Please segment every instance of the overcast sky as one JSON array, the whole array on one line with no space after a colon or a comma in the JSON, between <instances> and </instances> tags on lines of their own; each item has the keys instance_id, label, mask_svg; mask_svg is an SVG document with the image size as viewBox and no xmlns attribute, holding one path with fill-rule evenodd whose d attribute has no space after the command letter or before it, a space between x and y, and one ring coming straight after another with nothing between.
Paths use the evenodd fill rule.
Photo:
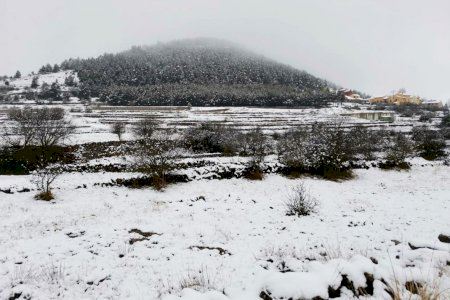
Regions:
<instances>
[{"instance_id":1,"label":"overcast sky","mask_svg":"<svg viewBox=\"0 0 450 300\"><path fill-rule=\"evenodd\" d=\"M92 0L0 0L0 74L11 75L18 69L25 73L36 70L44 63L59 63L68 57L91 57L107 52L114 52L127 49L132 45L152 44L156 42L191 37L214 37L226 39L239 43L250 49L346 87L358 89L375 95L388 93L392 90L404 87L410 93L443 100L450 99L450 0L276 0Z\"/></svg>"}]
</instances>

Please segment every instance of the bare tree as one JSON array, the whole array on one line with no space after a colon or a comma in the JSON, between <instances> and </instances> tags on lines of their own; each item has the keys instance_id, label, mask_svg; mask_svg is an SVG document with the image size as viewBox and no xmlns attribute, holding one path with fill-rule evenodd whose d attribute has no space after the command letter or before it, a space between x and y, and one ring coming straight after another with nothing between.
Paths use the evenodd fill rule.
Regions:
<instances>
[{"instance_id":1,"label":"bare tree","mask_svg":"<svg viewBox=\"0 0 450 300\"><path fill-rule=\"evenodd\" d=\"M65 111L61 108L24 108L23 109L13 108L8 111L8 119L14 122L11 127L7 127L7 142L13 146L23 146L36 145L44 147L54 146L62 142L66 139L73 133L74 129L70 121L66 119Z\"/></svg>"},{"instance_id":2,"label":"bare tree","mask_svg":"<svg viewBox=\"0 0 450 300\"><path fill-rule=\"evenodd\" d=\"M35 138L36 133L37 129L37 119L35 111L29 108L20 109L18 108L13 108L8 111L8 119L15 123L10 127L4 127L5 131L6 142L12 146L27 146L31 144Z\"/></svg>"},{"instance_id":3,"label":"bare tree","mask_svg":"<svg viewBox=\"0 0 450 300\"><path fill-rule=\"evenodd\" d=\"M36 139L38 143L41 147L49 147L57 145L65 140L73 133L74 129L70 121L65 118L65 111L61 108L45 108L40 110L38 116L41 121L41 126L38 126L38 130L36 132Z\"/></svg>"},{"instance_id":4,"label":"bare tree","mask_svg":"<svg viewBox=\"0 0 450 300\"><path fill-rule=\"evenodd\" d=\"M139 139L146 139L150 138L155 131L157 127L157 123L154 119L150 117L147 117L137 122L133 128L134 135L135 134L138 138Z\"/></svg>"},{"instance_id":5,"label":"bare tree","mask_svg":"<svg viewBox=\"0 0 450 300\"><path fill-rule=\"evenodd\" d=\"M119 140L120 141L121 141L122 135L125 133L126 129L126 125L124 122L118 121L111 125L111 131L112 133L117 135Z\"/></svg>"},{"instance_id":6,"label":"bare tree","mask_svg":"<svg viewBox=\"0 0 450 300\"><path fill-rule=\"evenodd\" d=\"M33 173L32 181L36 186L39 192L35 197L36 199L41 200L49 201L55 198L51 191L51 187L54 181L60 176L62 172L59 166L53 165L55 166L51 166L43 167L39 169Z\"/></svg>"}]
</instances>

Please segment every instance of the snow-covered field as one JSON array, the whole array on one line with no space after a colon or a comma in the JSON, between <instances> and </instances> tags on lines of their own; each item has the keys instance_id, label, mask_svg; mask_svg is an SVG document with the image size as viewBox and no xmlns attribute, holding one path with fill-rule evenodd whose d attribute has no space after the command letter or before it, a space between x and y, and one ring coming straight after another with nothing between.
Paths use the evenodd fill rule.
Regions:
<instances>
[{"instance_id":1,"label":"snow-covered field","mask_svg":"<svg viewBox=\"0 0 450 300\"><path fill-rule=\"evenodd\" d=\"M122 187L99 187L92 184L133 174L93 173L68 173L58 179L55 200L50 203L33 200L34 192L8 194L0 192L0 298L43 299L153 299L160 297L171 299L258 299L270 294L273 299L306 299L316 297L329 298L329 287L338 288L344 273L357 290L368 283L365 273L373 275L373 298L389 299L384 281L396 290L397 285L407 298L405 281L428 282L431 287L442 292L439 299L449 297L450 244L440 242L437 235L450 233L450 167L415 159L411 171L356 170L357 179L338 183L314 178L290 179L276 175L268 175L263 181L250 181L243 179L215 180L200 180L169 186L162 192L146 189L129 189ZM285 203L291 188L302 181L320 204L317 213L304 217L287 216ZM15 190L30 186L29 176L0 176L0 188L15 186ZM352 294L347 288L341 288L341 299L349 299ZM84 184L87 188L75 188Z\"/></svg>"},{"instance_id":2,"label":"snow-covered field","mask_svg":"<svg viewBox=\"0 0 450 300\"><path fill-rule=\"evenodd\" d=\"M297 109L242 107L153 107L108 107L92 105L88 110L80 104L74 105L51 105L65 108L76 129L75 133L66 143L71 144L80 144L94 142L118 141L117 135L111 133L111 124L118 121L127 122L127 130L123 137L124 141L134 139L131 128L139 120L149 116L155 119L160 127L183 129L201 124L208 121L218 123L241 130L245 130L259 126L266 132L282 132L290 128L319 122L336 121L348 126L353 126L357 124L374 128L388 126L397 130L410 130L413 125L422 123L417 122L418 116L407 118L396 115L393 123L373 121L345 115L352 112L359 112L367 106L353 103L343 103L345 104L319 109ZM6 112L10 107L21 107L21 105L0 105L0 126L4 123L7 127ZM430 125L435 125L440 119L436 118Z\"/></svg>"}]
</instances>

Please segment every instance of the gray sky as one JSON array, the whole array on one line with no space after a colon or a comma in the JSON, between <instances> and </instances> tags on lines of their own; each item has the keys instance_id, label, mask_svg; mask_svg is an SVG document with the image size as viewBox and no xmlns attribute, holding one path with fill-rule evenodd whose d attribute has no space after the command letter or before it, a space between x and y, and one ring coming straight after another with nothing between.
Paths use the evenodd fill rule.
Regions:
<instances>
[{"instance_id":1,"label":"gray sky","mask_svg":"<svg viewBox=\"0 0 450 300\"><path fill-rule=\"evenodd\" d=\"M25 73L36 70L45 63L58 63L69 57L91 57L107 52L114 52L127 49L131 46L190 37L214 37L227 39L242 44L250 49L346 87L358 89L375 95L388 93L392 90L404 87L410 93L442 100L450 99L450 0L276 0L223 0L30 0L0 0L0 26L2 34L0 41L0 74L11 75L18 69Z\"/></svg>"}]
</instances>

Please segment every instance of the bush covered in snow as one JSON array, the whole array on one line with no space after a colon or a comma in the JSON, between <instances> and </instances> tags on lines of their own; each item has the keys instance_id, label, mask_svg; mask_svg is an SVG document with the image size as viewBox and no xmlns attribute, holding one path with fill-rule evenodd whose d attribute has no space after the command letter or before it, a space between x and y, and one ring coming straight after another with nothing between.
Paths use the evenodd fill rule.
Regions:
<instances>
[{"instance_id":1,"label":"bush covered in snow","mask_svg":"<svg viewBox=\"0 0 450 300\"><path fill-rule=\"evenodd\" d=\"M432 160L445 155L445 149L446 145L445 140L443 136L440 131L430 129L424 126L419 127L414 127L412 131L412 138L415 143L415 148L424 159Z\"/></svg>"},{"instance_id":2,"label":"bush covered in snow","mask_svg":"<svg viewBox=\"0 0 450 300\"><path fill-rule=\"evenodd\" d=\"M287 209L286 214L290 216L294 215L301 216L306 216L316 212L317 208L319 204L317 200L313 197L310 194L302 183L301 183L294 187L293 187L288 197L286 204Z\"/></svg>"},{"instance_id":3,"label":"bush covered in snow","mask_svg":"<svg viewBox=\"0 0 450 300\"><path fill-rule=\"evenodd\" d=\"M191 128L185 131L183 138L186 148L191 149L196 152L213 152L211 153L220 152L229 155L234 155L240 150L239 139L239 132L223 125L210 122L206 122L197 127Z\"/></svg>"},{"instance_id":4,"label":"bush covered in snow","mask_svg":"<svg viewBox=\"0 0 450 300\"><path fill-rule=\"evenodd\" d=\"M280 138L278 145L279 160L288 167L295 170L317 174L334 179L344 176L348 176L346 163L354 157L354 144L348 132L343 129L340 124L334 123L325 124L323 123L318 123L313 125L311 129L305 128L298 128L290 131Z\"/></svg>"}]
</instances>

